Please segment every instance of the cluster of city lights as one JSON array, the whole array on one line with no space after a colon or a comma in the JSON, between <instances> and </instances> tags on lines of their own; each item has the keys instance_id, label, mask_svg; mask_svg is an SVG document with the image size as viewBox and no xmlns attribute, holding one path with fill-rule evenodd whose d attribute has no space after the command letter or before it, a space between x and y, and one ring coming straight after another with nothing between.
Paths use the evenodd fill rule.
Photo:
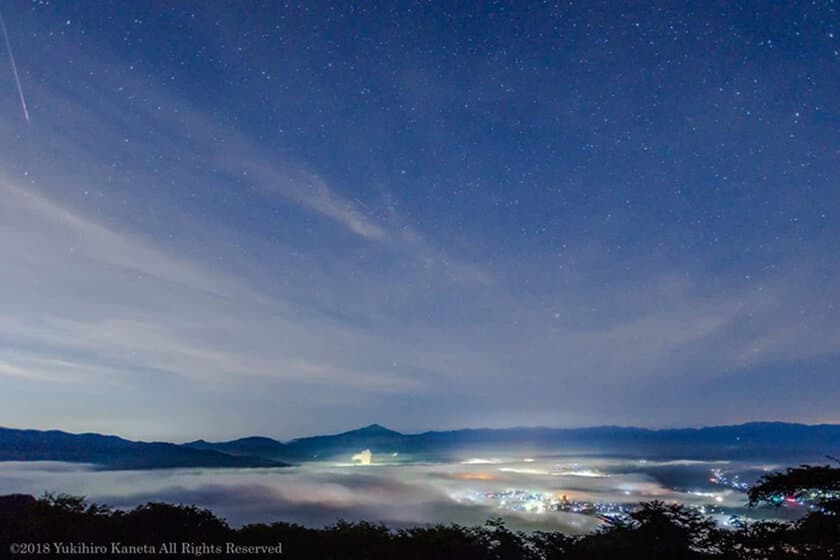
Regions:
<instances>
[{"instance_id":1,"label":"cluster of city lights","mask_svg":"<svg viewBox=\"0 0 840 560\"><path fill-rule=\"evenodd\" d=\"M716 468L711 469L711 477L709 478L709 482L745 492L749 489L749 484L739 479L739 475L735 474L730 477L721 469Z\"/></svg>"},{"instance_id":2,"label":"cluster of city lights","mask_svg":"<svg viewBox=\"0 0 840 560\"><path fill-rule=\"evenodd\" d=\"M490 502L500 509L505 511L521 513L542 514L549 512L568 512L599 517L625 517L634 510L636 506L627 504L607 502L607 503L570 500L564 495L559 497L554 493L549 493L531 490L517 489L507 489L499 491L483 492L474 491L467 497L472 501L482 503Z\"/></svg>"}]
</instances>

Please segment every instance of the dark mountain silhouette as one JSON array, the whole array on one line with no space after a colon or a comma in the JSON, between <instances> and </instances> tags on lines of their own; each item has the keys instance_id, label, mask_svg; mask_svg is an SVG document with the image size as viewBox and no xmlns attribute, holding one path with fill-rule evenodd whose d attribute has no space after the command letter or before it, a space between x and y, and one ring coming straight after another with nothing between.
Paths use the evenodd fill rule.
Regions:
<instances>
[{"instance_id":1,"label":"dark mountain silhouette","mask_svg":"<svg viewBox=\"0 0 840 560\"><path fill-rule=\"evenodd\" d=\"M58 461L91 463L102 467L116 469L147 469L181 467L268 467L285 466L285 464L260 457L234 456L210 449L199 449L168 443L158 442L148 443L127 440L114 436L89 433L75 434L59 431L46 431L0 428L0 461Z\"/></svg>"},{"instance_id":2,"label":"dark mountain silhouette","mask_svg":"<svg viewBox=\"0 0 840 560\"><path fill-rule=\"evenodd\" d=\"M105 468L138 469L181 467L267 467L323 459L349 459L352 454L368 448L376 456L397 456L404 459L459 457L475 452L504 450L523 454L542 453L572 454L579 453L652 458L731 459L786 459L798 461L822 460L825 453L840 453L840 425L812 425L781 423L750 423L740 425L685 429L655 430L613 426L567 429L544 428L470 429L403 434L376 424L337 434L299 438L284 442L265 437L249 437L223 442L195 441L181 445L158 442L150 443L131 441L114 436L0 428L0 459L21 461L44 460L93 463Z\"/></svg>"},{"instance_id":3,"label":"dark mountain silhouette","mask_svg":"<svg viewBox=\"0 0 840 560\"><path fill-rule=\"evenodd\" d=\"M213 450L236 455L244 455L286 460L301 461L351 454L369 448L375 453L393 452L398 447L405 447L404 443L411 437L389 429L377 424L372 424L362 428L337 434L298 438L285 443L267 437L247 437L225 442L212 443L200 440L183 445L198 449Z\"/></svg>"},{"instance_id":4,"label":"dark mountain silhouette","mask_svg":"<svg viewBox=\"0 0 840 560\"><path fill-rule=\"evenodd\" d=\"M407 443L411 437L389 429L377 424L372 424L362 428L333 435L325 435L294 439L287 444L288 451L296 457L305 458L327 457L350 452L355 453L363 449L370 449L374 453L391 453Z\"/></svg>"},{"instance_id":5,"label":"dark mountain silhouette","mask_svg":"<svg viewBox=\"0 0 840 560\"><path fill-rule=\"evenodd\" d=\"M640 428L612 426L566 429L544 428L470 429L403 434L376 424L338 434L300 438L284 443L268 438L245 438L228 442L212 443L202 441L185 444L191 447L291 461L303 461L349 455L369 448L374 454L431 455L463 454L472 451L479 452L486 449L505 449L525 453L584 453L655 458L695 458L742 459L794 457L798 460L821 459L825 453L840 450L840 425L810 425L774 422L756 422L738 425L699 428L654 430Z\"/></svg>"},{"instance_id":6,"label":"dark mountain silhouette","mask_svg":"<svg viewBox=\"0 0 840 560\"><path fill-rule=\"evenodd\" d=\"M276 440L267 437L253 436L238 439L226 442L215 443L211 443L204 440L198 440L184 444L184 446L195 449L211 450L217 451L236 456L254 456L272 459L283 456L288 454L286 445Z\"/></svg>"}]
</instances>

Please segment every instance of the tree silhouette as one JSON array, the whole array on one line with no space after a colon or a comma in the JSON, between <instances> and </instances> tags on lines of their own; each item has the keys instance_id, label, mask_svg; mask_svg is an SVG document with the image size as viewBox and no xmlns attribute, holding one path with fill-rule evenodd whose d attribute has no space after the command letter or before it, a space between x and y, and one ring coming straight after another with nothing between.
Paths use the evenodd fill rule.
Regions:
<instances>
[{"instance_id":1,"label":"tree silhouette","mask_svg":"<svg viewBox=\"0 0 840 560\"><path fill-rule=\"evenodd\" d=\"M801 499L805 498L817 501L821 509L827 512L840 513L840 469L829 466L813 466L803 465L796 468L789 468L785 473L773 473L763 476L748 492L750 502L753 506L761 502L780 505L785 498Z\"/></svg>"},{"instance_id":2,"label":"tree silhouette","mask_svg":"<svg viewBox=\"0 0 840 560\"><path fill-rule=\"evenodd\" d=\"M712 520L680 504L666 504L660 501L641 503L639 509L630 514L630 519L614 518L606 519L606 526L599 532L586 536L570 550L570 558L623 558L627 559L646 558L692 559L713 556L719 553L718 539L719 531Z\"/></svg>"},{"instance_id":3,"label":"tree silhouette","mask_svg":"<svg viewBox=\"0 0 840 560\"><path fill-rule=\"evenodd\" d=\"M729 530L720 529L712 519L687 506L656 501L643 503L626 517L605 519L601 530L580 537L557 532L524 532L511 530L501 519L492 519L482 526L440 525L394 530L380 523L339 521L324 528L311 528L292 523L250 524L236 530L210 511L192 506L150 503L125 511L86 502L85 498L63 494L46 494L39 499L25 495L0 496L0 546L7 550L8 543L25 542L35 543L74 542L99 543L121 542L126 544L199 543L218 546L223 552L225 542L246 546L275 546L282 542L283 558L338 560L409 560L442 559L475 560L569 560L596 559L741 560L840 559L840 517L835 506L840 485L839 468L804 466L764 476L749 492L750 505L780 504L779 496L813 500L814 510L796 522L735 522ZM241 558L277 557L250 553ZM197 556L187 552L180 557Z\"/></svg>"},{"instance_id":4,"label":"tree silhouette","mask_svg":"<svg viewBox=\"0 0 840 560\"><path fill-rule=\"evenodd\" d=\"M786 472L769 474L762 477L748 492L750 506L766 503L778 507L788 499L809 501L812 510L806 516L792 524L782 526L766 532L763 546L779 554L786 554L785 558L840 559L840 469L827 466L813 466L803 465L796 468L789 468Z\"/></svg>"}]
</instances>

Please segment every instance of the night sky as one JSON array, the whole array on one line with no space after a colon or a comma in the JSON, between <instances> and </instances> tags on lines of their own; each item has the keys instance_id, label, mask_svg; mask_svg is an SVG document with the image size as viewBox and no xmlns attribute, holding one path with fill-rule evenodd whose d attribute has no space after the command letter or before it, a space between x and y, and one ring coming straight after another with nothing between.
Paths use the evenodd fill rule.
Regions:
<instances>
[{"instance_id":1,"label":"night sky","mask_svg":"<svg viewBox=\"0 0 840 560\"><path fill-rule=\"evenodd\" d=\"M0 425L105 432L140 438L220 438L256 434L286 437L348 429L375 422L406 431L460 427L624 425L691 426L758 420L840 422L840 13L831 2L595 3L461 3L395 3L381 10L367 3L6 1L2 6L23 100L3 42L0 67Z\"/></svg>"}]
</instances>

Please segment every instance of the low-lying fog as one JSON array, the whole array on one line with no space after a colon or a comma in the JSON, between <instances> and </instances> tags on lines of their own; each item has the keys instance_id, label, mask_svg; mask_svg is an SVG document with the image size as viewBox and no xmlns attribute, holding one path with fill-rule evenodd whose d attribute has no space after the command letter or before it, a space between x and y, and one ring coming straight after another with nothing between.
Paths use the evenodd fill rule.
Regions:
<instances>
[{"instance_id":1,"label":"low-lying fog","mask_svg":"<svg viewBox=\"0 0 840 560\"><path fill-rule=\"evenodd\" d=\"M340 519L381 521L393 526L444 523L480 524L499 515L515 528L587 532L599 527L598 514L620 513L622 508L648 500L678 501L699 508L725 524L733 513L748 518L797 516L804 513L799 505L781 510L747 509L743 487L768 470L775 470L782 465L695 461L653 461L576 457L510 457L489 455L442 463L407 462L401 457L373 457L370 465L334 462L317 462L289 468L255 469L182 469L143 471L102 471L88 465L46 462L0 462L0 494L60 492L86 496L88 500L126 509L153 500L207 507L234 526L255 522L285 521L320 527Z\"/></svg>"}]
</instances>

